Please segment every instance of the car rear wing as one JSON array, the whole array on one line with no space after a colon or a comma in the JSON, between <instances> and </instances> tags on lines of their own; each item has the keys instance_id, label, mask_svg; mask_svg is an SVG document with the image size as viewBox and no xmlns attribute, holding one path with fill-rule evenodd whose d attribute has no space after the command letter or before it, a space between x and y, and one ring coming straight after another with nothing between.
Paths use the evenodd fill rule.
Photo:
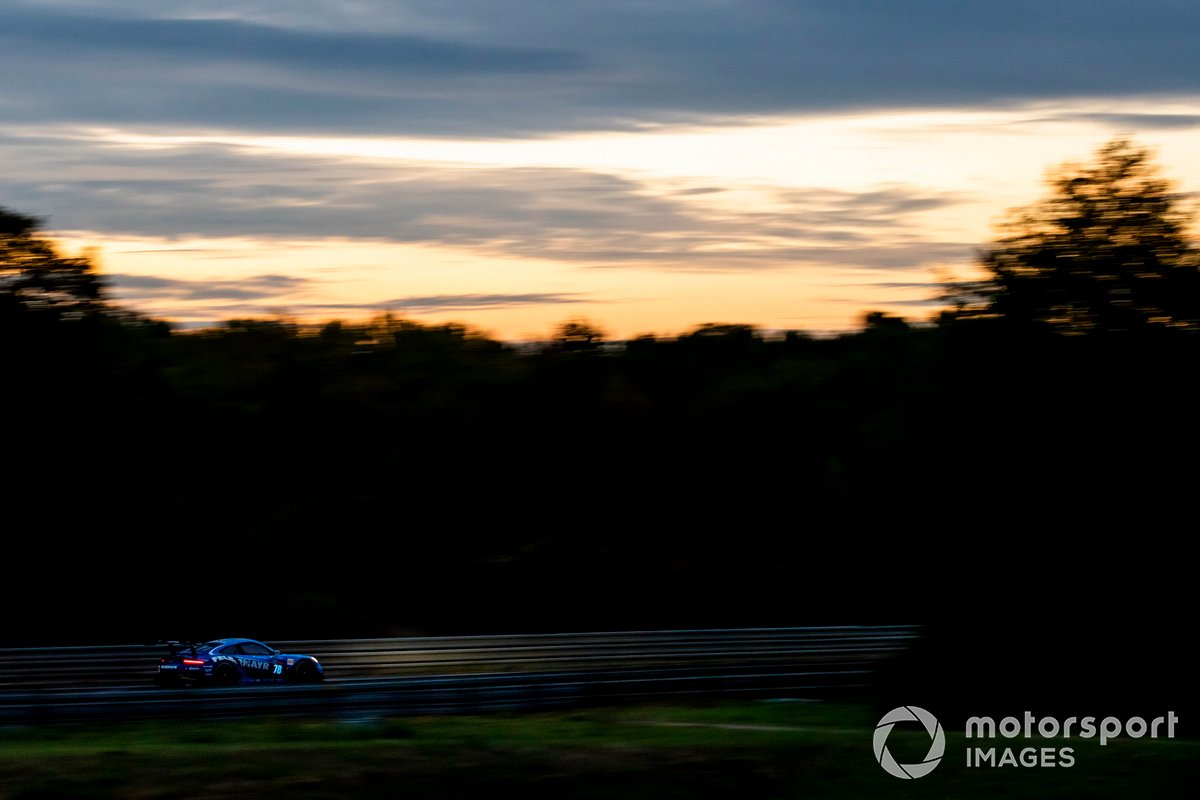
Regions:
<instances>
[{"instance_id":1,"label":"car rear wing","mask_svg":"<svg viewBox=\"0 0 1200 800\"><path fill-rule=\"evenodd\" d=\"M173 659L178 656L181 650L190 650L190 655L194 658L196 655L196 650L197 642L189 640L158 640L151 646L156 646L165 645L168 649L170 655Z\"/></svg>"}]
</instances>

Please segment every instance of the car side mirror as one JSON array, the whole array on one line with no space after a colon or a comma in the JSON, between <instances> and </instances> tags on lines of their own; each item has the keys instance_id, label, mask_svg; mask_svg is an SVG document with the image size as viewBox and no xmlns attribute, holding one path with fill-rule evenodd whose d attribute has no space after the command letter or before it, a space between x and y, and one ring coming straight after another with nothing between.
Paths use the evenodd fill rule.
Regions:
<instances>
[{"instance_id":1,"label":"car side mirror","mask_svg":"<svg viewBox=\"0 0 1200 800\"><path fill-rule=\"evenodd\" d=\"M273 654L276 655L280 655L281 653L281 651L276 649L277 650L273 650Z\"/></svg>"}]
</instances>

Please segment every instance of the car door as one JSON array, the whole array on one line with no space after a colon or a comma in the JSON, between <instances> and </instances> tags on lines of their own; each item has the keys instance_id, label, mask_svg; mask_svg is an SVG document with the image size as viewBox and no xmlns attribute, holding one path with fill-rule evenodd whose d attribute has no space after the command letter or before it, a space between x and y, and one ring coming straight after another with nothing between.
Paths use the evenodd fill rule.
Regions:
<instances>
[{"instance_id":1,"label":"car door","mask_svg":"<svg viewBox=\"0 0 1200 800\"><path fill-rule=\"evenodd\" d=\"M235 643L233 644L227 644L213 650L212 655L214 662L226 662L231 663L237 668L239 675L244 677L247 672L244 668L240 645Z\"/></svg>"},{"instance_id":2,"label":"car door","mask_svg":"<svg viewBox=\"0 0 1200 800\"><path fill-rule=\"evenodd\" d=\"M267 680L282 678L282 666L277 663L274 650L259 642L248 641L241 643L241 660L247 674L255 678Z\"/></svg>"}]
</instances>

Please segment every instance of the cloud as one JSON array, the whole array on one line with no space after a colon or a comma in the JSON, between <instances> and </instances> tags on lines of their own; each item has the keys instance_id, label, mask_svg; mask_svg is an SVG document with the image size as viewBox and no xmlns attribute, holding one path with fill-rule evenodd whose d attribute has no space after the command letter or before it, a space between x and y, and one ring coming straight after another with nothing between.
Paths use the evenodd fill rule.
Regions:
<instances>
[{"instance_id":1,"label":"cloud","mask_svg":"<svg viewBox=\"0 0 1200 800\"><path fill-rule=\"evenodd\" d=\"M229 280L189 280L153 276L110 273L104 276L124 299L137 301L156 300L191 301L232 300L236 301L277 300L305 289L312 282L308 279L292 276L264 274Z\"/></svg>"},{"instance_id":2,"label":"cloud","mask_svg":"<svg viewBox=\"0 0 1200 800\"><path fill-rule=\"evenodd\" d=\"M945 306L946 302L938 298L929 298L927 299L889 299L880 303L881 305L894 306L910 306L922 308L932 308ZM861 304L862 300L856 300L852 302Z\"/></svg>"},{"instance_id":3,"label":"cloud","mask_svg":"<svg viewBox=\"0 0 1200 800\"><path fill-rule=\"evenodd\" d=\"M539 92L539 74L565 80L583 69L583 54L550 47L531 47L446 40L395 32L302 30L229 19L180 18L169 19L128 16L98 16L87 12L19 6L0 10L0 66L7 78L0 95L0 121L167 125L196 128L229 128L263 130L430 130L448 127L470 129L476 120L502 124L500 111L526 92Z\"/></svg>"},{"instance_id":4,"label":"cloud","mask_svg":"<svg viewBox=\"0 0 1200 800\"><path fill-rule=\"evenodd\" d=\"M1186 129L1200 127L1200 114L1160 113L1115 113L1083 112L1081 113L1067 113L1056 115L1053 119L1072 121L1080 120L1100 123L1107 126L1114 126L1128 130Z\"/></svg>"},{"instance_id":5,"label":"cloud","mask_svg":"<svg viewBox=\"0 0 1200 800\"><path fill-rule=\"evenodd\" d=\"M195 320L228 319L243 316L254 316L283 309L289 313L322 316L351 313L357 316L385 311L420 312L494 309L522 306L603 302L578 293L548 292L504 293L470 293L402 296L368 303L312 302L310 289L318 289L318 281L310 278L273 274L252 275L235 279L197 280L135 274L105 273L104 277L120 301L137 305L153 305L172 317Z\"/></svg>"},{"instance_id":6,"label":"cloud","mask_svg":"<svg viewBox=\"0 0 1200 800\"><path fill-rule=\"evenodd\" d=\"M656 0L650 3L621 0L415 0L401 4L371 0L348 3L181 2L25 3L9 0L0 11L0 121L153 124L179 128L467 136L528 136L557 131L608 129L865 108L978 106L1046 99L1200 94L1200 16L1189 2L1149 0L1134 5L1116 0L906 0Z\"/></svg>"},{"instance_id":7,"label":"cloud","mask_svg":"<svg viewBox=\"0 0 1200 800\"><path fill-rule=\"evenodd\" d=\"M898 184L858 192L825 188L763 190L771 203L757 208L720 200L720 193L686 194L637 179L579 169L469 167L410 162L352 162L329 157L261 153L227 145L185 145L144 149L74 139L61 157L53 139L0 137L0 158L14 174L3 187L0 203L35 213L50 213L54 229L161 238L246 237L265 239L348 239L446 245L497 255L557 260L589 267L633 266L659 269L748 270L816 263L902 269L967 258L970 244L929 240L916 233L915 215L961 202L958 196Z\"/></svg>"},{"instance_id":8,"label":"cloud","mask_svg":"<svg viewBox=\"0 0 1200 800\"><path fill-rule=\"evenodd\" d=\"M439 310L461 310L545 304L564 304L597 301L576 294L535 292L531 293L495 294L451 294L401 297L375 303L364 304L330 303L306 305L305 309L319 311L351 311L364 312L384 310L426 311Z\"/></svg>"},{"instance_id":9,"label":"cloud","mask_svg":"<svg viewBox=\"0 0 1200 800\"><path fill-rule=\"evenodd\" d=\"M937 288L941 284L936 284L928 282L904 281L887 281L889 282L846 284L853 286L872 286L882 288L913 289L930 289Z\"/></svg>"},{"instance_id":10,"label":"cloud","mask_svg":"<svg viewBox=\"0 0 1200 800\"><path fill-rule=\"evenodd\" d=\"M17 10L6 15L6 28L0 36L26 53L56 50L77 59L120 56L121 63L138 64L153 61L189 66L212 61L239 68L256 65L319 75L334 72L385 80L417 75L423 77L458 77L466 74L568 71L580 67L577 55L559 50L469 44L395 33L331 32L282 28L231 19L180 18L172 19L92 16L41 13Z\"/></svg>"}]
</instances>

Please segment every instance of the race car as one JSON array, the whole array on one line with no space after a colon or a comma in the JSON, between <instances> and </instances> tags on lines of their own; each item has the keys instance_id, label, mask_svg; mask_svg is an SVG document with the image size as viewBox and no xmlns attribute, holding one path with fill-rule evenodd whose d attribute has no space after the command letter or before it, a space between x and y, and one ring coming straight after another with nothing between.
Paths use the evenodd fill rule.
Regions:
<instances>
[{"instance_id":1,"label":"race car","mask_svg":"<svg viewBox=\"0 0 1200 800\"><path fill-rule=\"evenodd\" d=\"M324 671L317 658L303 654L285 654L259 641L245 638L224 638L201 643L171 641L159 643L168 646L169 655L160 659L155 682L161 686L178 686L186 684L207 684L223 686L233 686L245 683L279 682L314 683L324 680Z\"/></svg>"}]
</instances>

